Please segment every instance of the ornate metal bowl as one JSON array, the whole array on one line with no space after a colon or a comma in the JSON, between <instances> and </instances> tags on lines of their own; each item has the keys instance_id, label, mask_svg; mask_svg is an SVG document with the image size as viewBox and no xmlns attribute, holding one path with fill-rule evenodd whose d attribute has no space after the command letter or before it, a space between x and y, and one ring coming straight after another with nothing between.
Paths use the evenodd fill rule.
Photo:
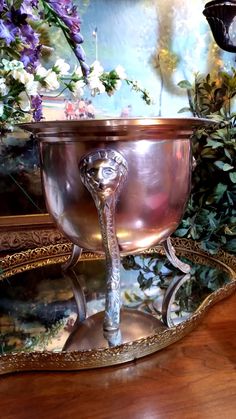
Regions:
<instances>
[{"instance_id":1,"label":"ornate metal bowl","mask_svg":"<svg viewBox=\"0 0 236 419\"><path fill-rule=\"evenodd\" d=\"M189 195L192 163L190 137L193 128L204 123L200 119L117 119L115 120L92 120L49 122L24 124L23 128L30 130L36 135L40 143L41 167L47 207L59 229L77 246L97 252L103 252L102 242L96 206L82 179L81 170L85 170L90 178L92 189L100 191L114 181L113 176L117 176L115 182L123 176L127 176L117 198L115 214L116 233L121 253L133 253L150 247L167 239L176 229L181 219Z\"/></svg>"},{"instance_id":2,"label":"ornate metal bowl","mask_svg":"<svg viewBox=\"0 0 236 419\"><path fill-rule=\"evenodd\" d=\"M125 254L138 252L163 242L166 252L172 263L186 273L190 270L189 266L178 260L171 245L169 237L176 229L181 219L190 192L192 163L190 137L194 128L201 125L212 123L208 120L194 119L154 118L118 119L44 122L40 123L23 124L22 128L33 132L39 141L42 175L47 207L58 227L74 244L74 252L67 268L79 257L82 248L99 253L105 252L107 267L107 292L103 328L106 333L113 333L108 338L112 346L121 341L119 325L120 321L120 253ZM137 326L142 323L141 314L132 312ZM161 325L152 323L152 327L161 327ZM97 324L95 320L91 324Z\"/></svg>"}]
</instances>

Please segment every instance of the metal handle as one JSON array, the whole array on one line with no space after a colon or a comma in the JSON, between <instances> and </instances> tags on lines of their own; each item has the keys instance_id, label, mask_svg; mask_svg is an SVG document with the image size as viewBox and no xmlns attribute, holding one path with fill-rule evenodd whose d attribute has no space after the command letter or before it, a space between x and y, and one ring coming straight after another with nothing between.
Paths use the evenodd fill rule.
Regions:
<instances>
[{"instance_id":1,"label":"metal handle","mask_svg":"<svg viewBox=\"0 0 236 419\"><path fill-rule=\"evenodd\" d=\"M81 160L79 165L81 178L83 183L91 194L95 203L98 213L103 245L106 258L107 273L106 284L105 312L103 328L106 332L118 330L120 323L120 257L119 246L116 235L115 216L115 208L117 199L127 176L128 170L128 166L126 160L119 152L109 149L100 149L87 155Z\"/></svg>"}]
</instances>

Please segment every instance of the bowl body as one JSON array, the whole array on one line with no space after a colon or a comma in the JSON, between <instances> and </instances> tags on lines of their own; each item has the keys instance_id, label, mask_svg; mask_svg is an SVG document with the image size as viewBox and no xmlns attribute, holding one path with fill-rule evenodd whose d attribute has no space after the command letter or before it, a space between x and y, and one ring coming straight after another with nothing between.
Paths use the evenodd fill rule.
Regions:
<instances>
[{"instance_id":1,"label":"bowl body","mask_svg":"<svg viewBox=\"0 0 236 419\"><path fill-rule=\"evenodd\" d=\"M39 140L42 176L47 207L57 226L73 243L83 248L97 252L103 252L103 248L97 210L91 195L81 180L80 165L82 159L89 154L101 150L112 150L120 153L127 162L128 170L127 177L117 199L115 214L116 233L121 254L133 253L150 247L167 239L176 229L181 220L190 191L192 163L190 137L193 127L198 125L204 121L192 119L160 119L100 120L84 121L60 121L30 124L24 124L24 128L34 132Z\"/></svg>"}]
</instances>

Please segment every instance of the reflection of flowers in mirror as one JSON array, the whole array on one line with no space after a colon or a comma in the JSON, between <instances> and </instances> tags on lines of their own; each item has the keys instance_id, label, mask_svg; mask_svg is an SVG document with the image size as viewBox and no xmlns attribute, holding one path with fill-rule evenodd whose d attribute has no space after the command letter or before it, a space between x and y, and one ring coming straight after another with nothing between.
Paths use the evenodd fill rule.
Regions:
<instances>
[{"instance_id":1,"label":"reflection of flowers in mirror","mask_svg":"<svg viewBox=\"0 0 236 419\"><path fill-rule=\"evenodd\" d=\"M43 118L42 111L42 98L44 93L54 91L58 97L67 90L74 98L79 99L87 89L93 95L104 93L111 95L119 89L123 80L130 86L132 90L140 92L142 98L150 105L151 99L147 91L139 86L137 82L128 79L124 69L119 65L111 71L105 71L97 59L90 67L86 62L86 58L82 46L83 38L80 32L80 26L81 22L76 7L71 0L60 0L56 2L52 0L2 0L0 4L0 127L1 133L12 124L27 120L32 117L35 121L39 121ZM76 57L78 64L72 69L60 56L51 67L47 68L43 66L43 58L46 48L42 34L50 32L50 25L59 28L65 37L68 45L72 50Z\"/></svg>"}]
</instances>

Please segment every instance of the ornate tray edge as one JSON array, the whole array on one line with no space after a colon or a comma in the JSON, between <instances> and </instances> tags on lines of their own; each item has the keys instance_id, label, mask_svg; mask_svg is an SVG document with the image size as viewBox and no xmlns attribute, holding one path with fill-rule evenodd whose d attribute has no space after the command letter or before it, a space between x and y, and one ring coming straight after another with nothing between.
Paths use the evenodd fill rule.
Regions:
<instances>
[{"instance_id":1,"label":"ornate tray edge","mask_svg":"<svg viewBox=\"0 0 236 419\"><path fill-rule=\"evenodd\" d=\"M209 308L222 299L232 294L236 288L236 261L235 257L222 251L217 254L217 262L224 266L227 271L231 273L231 277L232 281L223 287L209 295L198 308L191 318L176 326L157 333L147 338L138 340L133 342L112 348L79 352L33 352L29 353L25 352L8 354L0 356L0 374L24 371L41 370L61 371L64 370L79 370L96 368L120 364L140 358L154 353L181 339L194 329L199 323ZM46 264L64 262L70 253L71 248L71 244L60 244L52 246L48 246L44 248L31 250L3 258L1 264L3 271L1 280L15 273L9 266L15 263L14 270L22 266L22 271L36 267L38 262L42 264L42 259L44 259ZM174 239L173 243L178 250L186 251L187 250L209 258L216 261L216 257L209 256L207 253L202 251L197 243L186 239ZM85 252L82 260L101 259L101 255ZM152 253L163 250L161 245L142 253ZM33 251L34 262L27 264L27 259ZM45 258L46 255L50 255L49 257Z\"/></svg>"}]
</instances>

